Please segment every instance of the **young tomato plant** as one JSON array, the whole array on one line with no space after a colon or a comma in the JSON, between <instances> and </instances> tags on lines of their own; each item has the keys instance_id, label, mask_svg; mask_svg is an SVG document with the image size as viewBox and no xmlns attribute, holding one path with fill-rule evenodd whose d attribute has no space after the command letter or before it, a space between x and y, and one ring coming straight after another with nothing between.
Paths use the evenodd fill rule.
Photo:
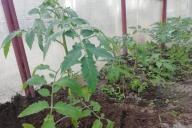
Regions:
<instances>
[{"instance_id":1,"label":"young tomato plant","mask_svg":"<svg viewBox=\"0 0 192 128\"><path fill-rule=\"evenodd\" d=\"M106 43L106 36L99 30L89 25L89 23L83 19L78 16L72 9L68 8L64 8L59 4L57 0L46 0L38 7L33 9L28 13L31 15L36 15L36 18L32 27L26 30L19 30L12 33L7 36L3 42L2 46L4 50L4 54L7 58L11 42L14 37L23 35L29 48L31 49L36 38L40 49L43 53L43 57L45 58L50 46L56 43L60 44L63 48L65 52L65 56L58 70L51 69L49 65L38 65L34 70L32 76L24 85L27 86L33 86L37 87L37 91L41 96L50 98L50 102L46 101L39 101L28 106L24 111L20 113L19 118L31 115L39 112L43 110L50 110L43 122L42 128L55 128L59 121L55 122L53 113L54 111L64 116L64 118L70 118L72 123L75 128L77 128L80 119L86 117L93 115L97 118L93 124L92 128L102 128L103 126L102 120L108 121L107 128L112 128L114 123L100 115L100 110L101 106L96 102L90 99L91 95L95 92L98 79L98 72L95 63L95 61L101 58L108 60L112 60L113 56L101 46ZM74 75L72 71L72 66L76 64L80 64L83 77L87 84L84 86L80 84L74 79ZM60 89L68 90L68 98L69 100L65 102L61 101L55 102L54 96ZM66 38L72 38L74 42L72 50L69 50L67 45ZM51 82L48 83L47 75L39 75L38 72L44 70L48 72ZM95 45L91 43L91 39L96 37L100 43L100 46L96 47ZM26 128L32 125L28 124L22 125ZM47 88L41 85L47 85L51 87L51 89Z\"/></svg>"}]
</instances>

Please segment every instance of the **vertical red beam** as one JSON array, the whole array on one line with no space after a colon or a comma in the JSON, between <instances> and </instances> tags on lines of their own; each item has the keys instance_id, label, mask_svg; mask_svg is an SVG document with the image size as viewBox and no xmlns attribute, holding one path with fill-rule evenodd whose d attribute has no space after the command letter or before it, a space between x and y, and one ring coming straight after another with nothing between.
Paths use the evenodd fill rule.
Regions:
<instances>
[{"instance_id":1,"label":"vertical red beam","mask_svg":"<svg viewBox=\"0 0 192 128\"><path fill-rule=\"evenodd\" d=\"M13 39L12 42L15 55L19 70L21 78L21 79L23 83L27 81L27 79L31 77L30 72L26 55L24 47L22 38L21 37L17 37ZM7 23L8 27L10 33L11 32L15 31L19 29L19 26L15 10L13 0L1 0L3 8ZM30 96L35 97L34 89L31 87L30 87L25 90L26 96Z\"/></svg>"},{"instance_id":2,"label":"vertical red beam","mask_svg":"<svg viewBox=\"0 0 192 128\"><path fill-rule=\"evenodd\" d=\"M122 33L123 35L127 34L127 22L126 9L126 0L121 0L121 11L122 25Z\"/></svg>"},{"instance_id":3,"label":"vertical red beam","mask_svg":"<svg viewBox=\"0 0 192 128\"><path fill-rule=\"evenodd\" d=\"M162 3L162 19L161 19L163 23L166 23L167 17L167 0L163 0Z\"/></svg>"}]
</instances>

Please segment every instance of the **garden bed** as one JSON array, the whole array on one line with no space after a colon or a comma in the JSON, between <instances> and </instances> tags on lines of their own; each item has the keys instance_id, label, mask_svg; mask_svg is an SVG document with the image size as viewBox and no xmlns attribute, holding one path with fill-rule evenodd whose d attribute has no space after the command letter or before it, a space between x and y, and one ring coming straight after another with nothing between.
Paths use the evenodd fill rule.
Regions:
<instances>
[{"instance_id":1,"label":"garden bed","mask_svg":"<svg viewBox=\"0 0 192 128\"><path fill-rule=\"evenodd\" d=\"M192 81L185 81L176 85L177 87L172 86L169 90L169 97L166 93L157 95L158 93L154 89L144 94L142 99L138 100L137 101L138 97L133 94L122 101L118 102L104 94L98 91L93 95L92 99L100 103L102 107L102 111L105 115L105 116L111 120L115 122L115 128L176 128L190 128L192 125L192 102L190 101L191 97L190 93L192 93ZM32 103L41 99L46 99L39 96L34 99L28 98L18 95L13 98L11 102L9 102L0 105L0 128L22 128L22 123L28 122L32 124L38 128L42 125L42 119L47 115L48 111L43 111L40 113L25 117L26 118L18 118L19 113L25 108ZM57 127L60 128L66 127L67 128L72 128L68 119L63 119L59 115L55 114L55 120L59 122L57 122ZM93 121L95 120L94 117L88 117L81 120L81 123L79 125L80 128L91 128ZM60 91L56 97L56 100L61 101L65 101L66 97L66 91ZM178 89L179 89L181 93L177 93ZM177 96L173 96L176 92ZM182 92L182 96L180 95Z\"/></svg>"}]
</instances>

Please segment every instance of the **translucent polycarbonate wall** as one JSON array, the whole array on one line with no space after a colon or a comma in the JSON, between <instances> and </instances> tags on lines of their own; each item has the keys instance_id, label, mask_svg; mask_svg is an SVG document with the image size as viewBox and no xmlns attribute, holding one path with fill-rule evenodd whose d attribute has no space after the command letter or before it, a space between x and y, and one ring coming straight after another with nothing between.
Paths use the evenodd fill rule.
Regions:
<instances>
[{"instance_id":1,"label":"translucent polycarbonate wall","mask_svg":"<svg viewBox=\"0 0 192 128\"><path fill-rule=\"evenodd\" d=\"M73 8L82 18L84 18L90 22L90 24L104 31L107 35L112 36L117 35L121 35L121 0L60 0L61 4L64 6ZM160 21L161 16L162 0L126 0L127 4L127 22L128 26L142 25L146 27L155 22ZM4 58L2 50L0 53L0 102L3 102L9 99L11 96L20 91L20 85L21 83L19 73L16 62L14 54L11 47L11 51L7 59ZM55 44L51 48L44 62L42 56L42 54L36 45L33 48L31 52L26 46L26 50L30 68L32 70L37 64L41 63L50 64L53 68L57 68L63 57L63 49ZM39 5L43 0L14 0L16 11L18 17L19 23L21 28L27 28L33 24L34 17L28 15L28 11L33 8ZM192 16L192 0L168 0L168 8L167 12L169 17L174 16ZM0 5L0 44L5 36L8 34L8 31L1 4ZM71 40L68 41L71 48Z\"/></svg>"}]
</instances>

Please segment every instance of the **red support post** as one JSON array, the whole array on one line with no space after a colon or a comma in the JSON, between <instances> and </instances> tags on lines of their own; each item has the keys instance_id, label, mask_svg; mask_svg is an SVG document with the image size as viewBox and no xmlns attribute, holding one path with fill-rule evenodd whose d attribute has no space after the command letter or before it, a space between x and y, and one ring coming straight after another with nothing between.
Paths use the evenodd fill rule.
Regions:
<instances>
[{"instance_id":1,"label":"red support post","mask_svg":"<svg viewBox=\"0 0 192 128\"><path fill-rule=\"evenodd\" d=\"M121 11L122 25L122 31L123 35L126 35L127 33L127 22L126 9L126 0L121 0Z\"/></svg>"},{"instance_id":2,"label":"red support post","mask_svg":"<svg viewBox=\"0 0 192 128\"><path fill-rule=\"evenodd\" d=\"M24 47L22 38L20 37L15 37L12 41L14 51L15 55L19 70L21 78L21 79L23 83L27 81L31 76L27 59ZM9 31L9 32L13 32L14 31L19 30L19 26L15 10L13 0L1 0L3 8L7 23ZM31 87L30 87L25 90L26 97L27 96L35 97L35 93L33 88Z\"/></svg>"},{"instance_id":3,"label":"red support post","mask_svg":"<svg viewBox=\"0 0 192 128\"><path fill-rule=\"evenodd\" d=\"M163 0L162 3L162 19L161 19L163 23L166 23L167 17L167 0Z\"/></svg>"}]
</instances>

